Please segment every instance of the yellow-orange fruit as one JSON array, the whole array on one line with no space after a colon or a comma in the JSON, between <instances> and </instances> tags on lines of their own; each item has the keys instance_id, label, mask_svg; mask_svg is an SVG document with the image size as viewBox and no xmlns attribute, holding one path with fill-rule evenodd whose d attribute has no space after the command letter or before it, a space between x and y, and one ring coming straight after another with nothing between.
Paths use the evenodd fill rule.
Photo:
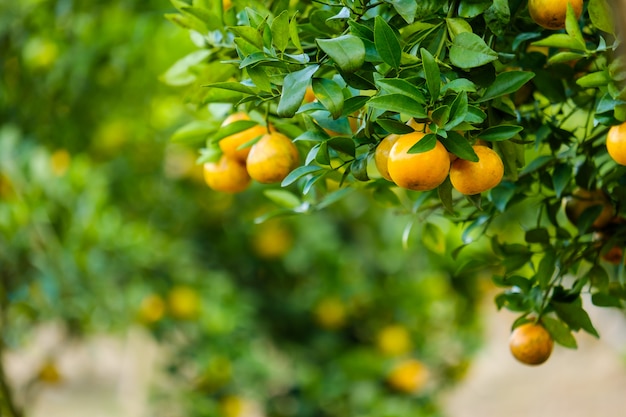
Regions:
<instances>
[{"instance_id":1,"label":"yellow-orange fruit","mask_svg":"<svg viewBox=\"0 0 626 417\"><path fill-rule=\"evenodd\" d=\"M612 159L617 163L621 165L626 165L626 121L623 124L617 125L611 127L607 135L606 144L607 150Z\"/></svg>"},{"instance_id":2,"label":"yellow-orange fruit","mask_svg":"<svg viewBox=\"0 0 626 417\"><path fill-rule=\"evenodd\" d=\"M250 146L240 148L241 146L262 135L267 133L267 128L261 125L257 125L223 138L219 142L219 147L225 155L238 161L244 163L250 151ZM251 119L246 113L240 112L229 115L222 123L221 126L224 127L236 121L249 120Z\"/></svg>"},{"instance_id":3,"label":"yellow-orange fruit","mask_svg":"<svg viewBox=\"0 0 626 417\"><path fill-rule=\"evenodd\" d=\"M249 185L251 180L245 166L236 160L224 155L222 155L218 162L204 163L204 179L208 186L214 190L223 192L234 193L244 191Z\"/></svg>"},{"instance_id":4,"label":"yellow-orange fruit","mask_svg":"<svg viewBox=\"0 0 626 417\"><path fill-rule=\"evenodd\" d=\"M430 374L427 367L420 361L416 359L408 359L399 363L392 369L387 378L388 384L393 388L404 393L413 394L419 393L426 385L429 379Z\"/></svg>"},{"instance_id":5,"label":"yellow-orange fruit","mask_svg":"<svg viewBox=\"0 0 626 417\"><path fill-rule=\"evenodd\" d=\"M388 163L389 153L392 147L400 136L395 134L390 134L383 139L377 146L374 154L375 164L381 176L389 181L393 181L389 174Z\"/></svg>"},{"instance_id":6,"label":"yellow-orange fruit","mask_svg":"<svg viewBox=\"0 0 626 417\"><path fill-rule=\"evenodd\" d=\"M533 323L526 323L515 328L511 334L509 341L510 351L517 360L528 365L538 365L543 363L550 357L553 347L553 340L549 333L542 325Z\"/></svg>"},{"instance_id":7,"label":"yellow-orange fruit","mask_svg":"<svg viewBox=\"0 0 626 417\"><path fill-rule=\"evenodd\" d=\"M297 148L288 137L278 132L272 132L266 134L256 143L252 147L248 156L246 164L250 177L262 183L276 183L282 181L293 169L297 167L299 160L299 154Z\"/></svg>"},{"instance_id":8,"label":"yellow-orange fruit","mask_svg":"<svg viewBox=\"0 0 626 417\"><path fill-rule=\"evenodd\" d=\"M539 25L547 29L554 30L564 29L567 10L567 3L571 4L577 18L579 18L582 12L583 4L583 0L528 0L528 8L531 18Z\"/></svg>"},{"instance_id":9,"label":"yellow-orange fruit","mask_svg":"<svg viewBox=\"0 0 626 417\"><path fill-rule=\"evenodd\" d=\"M473 162L459 158L453 162L450 171L450 180L454 188L461 193L465 195L479 194L496 186L501 182L504 172L504 165L499 155L489 147L478 145L472 147L480 160Z\"/></svg>"},{"instance_id":10,"label":"yellow-orange fruit","mask_svg":"<svg viewBox=\"0 0 626 417\"><path fill-rule=\"evenodd\" d=\"M445 147L438 141L436 141L435 147L425 152L417 153L408 153L410 148L425 137L425 134L421 132L415 132L404 135L401 135L392 146L388 158L388 169L390 177L395 184L403 188L419 191L425 191L434 189L444 181L448 175L450 168L450 157Z\"/></svg>"}]
</instances>

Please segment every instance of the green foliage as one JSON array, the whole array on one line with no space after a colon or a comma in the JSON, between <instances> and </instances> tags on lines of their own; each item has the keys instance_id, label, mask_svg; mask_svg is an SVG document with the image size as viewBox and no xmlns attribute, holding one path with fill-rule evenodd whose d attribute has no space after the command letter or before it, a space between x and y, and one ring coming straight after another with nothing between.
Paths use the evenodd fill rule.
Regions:
<instances>
[{"instance_id":1,"label":"green foliage","mask_svg":"<svg viewBox=\"0 0 626 417\"><path fill-rule=\"evenodd\" d=\"M281 185L291 189L300 203L286 207L280 214L310 212L325 206L323 195L335 196L320 179L333 178L345 189L358 189L404 213L410 213L427 223L424 243L432 249L439 248L437 235L427 214L442 213L453 222L464 226L463 247L446 249L455 255L472 242L490 241L495 282L506 290L495 298L498 307L520 312L520 320L539 315L557 342L571 348L576 345L571 332L582 330L598 336L581 303L590 293L593 304L623 308L624 268L619 259L616 267L606 263L607 253L624 247L624 172L607 156L604 140L608 127L626 121L624 101L624 60L608 3L592 0L579 20L569 5L564 31L546 31L532 21L524 1L369 2L340 0L327 2L298 2L277 14L279 2L268 1L253 11L243 2L230 11L227 27L202 35L209 39L234 39L231 45L206 44L212 54L206 62L230 62L240 70L228 76L247 86L265 86L263 93L247 92L237 101L227 101L234 107L253 111L261 108L267 120L279 126L290 125L290 134L307 156L302 166L295 169ZM410 151L422 153L433 148L438 139L453 156L475 162L477 157L471 146L479 139L488 142L504 161L505 177L501 184L482 195L460 197L446 180L435 192L415 193L397 189L394 185L381 179L374 168L362 170L384 136L411 132L405 124L410 117L430 130ZM568 220L564 204L579 188L604 192L614 217L602 225L597 224L603 206L597 205ZM337 145L319 126L352 138L353 146ZM251 55L250 42L263 47L263 58L254 61L254 71L244 65ZM348 115L359 121L351 131L330 126ZM313 78L314 103L301 103L309 78ZM243 36L244 30L259 34L255 43ZM196 104L219 101L207 95ZM288 30L292 42L285 41Z\"/></svg>"}]
</instances>

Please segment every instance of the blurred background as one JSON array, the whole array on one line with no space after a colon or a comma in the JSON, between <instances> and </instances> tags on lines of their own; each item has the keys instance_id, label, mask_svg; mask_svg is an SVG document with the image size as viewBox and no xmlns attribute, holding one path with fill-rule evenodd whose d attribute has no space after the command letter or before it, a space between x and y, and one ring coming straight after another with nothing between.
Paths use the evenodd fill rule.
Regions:
<instances>
[{"instance_id":1,"label":"blurred background","mask_svg":"<svg viewBox=\"0 0 626 417\"><path fill-rule=\"evenodd\" d=\"M610 336L581 342L579 351L555 350L556 358L540 370L521 367L510 356L506 346L512 315L496 312L488 270L464 268L461 275L459 265L489 259L489 253L479 245L467 247L455 259L446 254L461 243L461 231L444 219L431 220L427 234L415 218L355 193L321 212L254 223L255 218L277 209L258 183L245 193L234 195L213 192L204 185L195 148L168 140L178 128L193 120L219 117L185 104L184 97L196 88L194 74L180 73L170 66L196 48L186 34L163 17L173 9L168 1L26 0L0 3L0 355L0 416L221 416L225 417L280 416L395 416L544 415L538 406L520 398L552 399L546 415L581 412L607 405L605 416L619 416L620 390L626 382L624 339ZM610 334L624 334L622 314L598 313L610 316L597 326ZM576 396L592 408L577 407L568 393L585 388L590 396ZM493 396L500 398L503 408L494 408Z\"/></svg>"}]
</instances>

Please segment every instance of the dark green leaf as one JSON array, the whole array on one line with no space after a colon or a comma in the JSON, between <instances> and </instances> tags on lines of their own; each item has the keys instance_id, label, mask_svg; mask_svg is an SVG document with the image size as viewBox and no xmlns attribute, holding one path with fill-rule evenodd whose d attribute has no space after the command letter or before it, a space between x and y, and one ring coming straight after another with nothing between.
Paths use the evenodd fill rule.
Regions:
<instances>
[{"instance_id":1,"label":"dark green leaf","mask_svg":"<svg viewBox=\"0 0 626 417\"><path fill-rule=\"evenodd\" d=\"M411 154L427 152L435 147L437 142L436 135L431 133L426 135L410 148L407 153Z\"/></svg>"},{"instance_id":2,"label":"dark green leaf","mask_svg":"<svg viewBox=\"0 0 626 417\"><path fill-rule=\"evenodd\" d=\"M552 302L551 304L559 317L572 329L576 331L582 329L595 337L599 337L599 334L592 324L588 314L578 303L568 303Z\"/></svg>"},{"instance_id":3,"label":"dark green leaf","mask_svg":"<svg viewBox=\"0 0 626 417\"><path fill-rule=\"evenodd\" d=\"M523 127L515 125L499 125L490 127L479 133L477 137L483 140L491 142L502 141L510 139L516 135L523 130Z\"/></svg>"},{"instance_id":4,"label":"dark green leaf","mask_svg":"<svg viewBox=\"0 0 626 417\"><path fill-rule=\"evenodd\" d=\"M396 11L406 22L410 24L414 22L417 10L417 2L414 0L384 0L393 6Z\"/></svg>"},{"instance_id":5,"label":"dark green leaf","mask_svg":"<svg viewBox=\"0 0 626 417\"><path fill-rule=\"evenodd\" d=\"M622 309L623 305L620 299L611 295L604 293L599 292L592 294L591 300L595 306L604 307L615 307Z\"/></svg>"},{"instance_id":6,"label":"dark green leaf","mask_svg":"<svg viewBox=\"0 0 626 417\"><path fill-rule=\"evenodd\" d=\"M556 268L556 255L553 251L549 250L544 255L539 264L535 278L539 284L540 288L543 290L547 289L555 272ZM545 234L540 232L535 232L536 236L532 236L526 235L527 239L530 237L535 238L542 240L546 238ZM545 236L539 236L539 234L543 234ZM537 231L542 229L534 229Z\"/></svg>"},{"instance_id":7,"label":"dark green leaf","mask_svg":"<svg viewBox=\"0 0 626 417\"><path fill-rule=\"evenodd\" d=\"M374 28L374 42L377 50L382 60L393 68L398 69L400 66L402 50L400 43L396 34L386 21L380 16L376 16Z\"/></svg>"},{"instance_id":8,"label":"dark green leaf","mask_svg":"<svg viewBox=\"0 0 626 417\"><path fill-rule=\"evenodd\" d=\"M272 41L276 48L280 51L284 51L287 47L289 43L290 37L289 18L287 10L285 10L273 19L271 26Z\"/></svg>"},{"instance_id":9,"label":"dark green leaf","mask_svg":"<svg viewBox=\"0 0 626 417\"><path fill-rule=\"evenodd\" d=\"M330 79L322 78L314 78L312 84L313 91L316 97L321 103L331 114L334 119L338 118L342 115L344 100L342 89L337 83Z\"/></svg>"},{"instance_id":10,"label":"dark green leaf","mask_svg":"<svg viewBox=\"0 0 626 417\"><path fill-rule=\"evenodd\" d=\"M450 178L446 178L446 179L437 189L438 196L445 210L449 213L454 214L454 205L453 198L452 194L453 188L449 179Z\"/></svg>"},{"instance_id":11,"label":"dark green leaf","mask_svg":"<svg viewBox=\"0 0 626 417\"><path fill-rule=\"evenodd\" d=\"M358 70L363 64L365 60L365 47L361 39L353 35L344 35L331 39L317 39L316 41L321 49L334 61L341 70L349 73Z\"/></svg>"},{"instance_id":12,"label":"dark green leaf","mask_svg":"<svg viewBox=\"0 0 626 417\"><path fill-rule=\"evenodd\" d=\"M498 54L487 45L481 37L469 32L461 32L454 39L450 51L450 60L453 65L463 69L468 69L481 66L498 59Z\"/></svg>"},{"instance_id":13,"label":"dark green leaf","mask_svg":"<svg viewBox=\"0 0 626 417\"><path fill-rule=\"evenodd\" d=\"M503 36L510 22L510 13L508 0L494 0L492 5L485 11L484 16L485 21L489 29L497 35Z\"/></svg>"},{"instance_id":14,"label":"dark green leaf","mask_svg":"<svg viewBox=\"0 0 626 417\"><path fill-rule=\"evenodd\" d=\"M418 102L406 96L398 94L387 94L389 95L375 96L369 99L368 105L374 108L382 110L405 114L415 118L426 118L427 115L423 106Z\"/></svg>"},{"instance_id":15,"label":"dark green leaf","mask_svg":"<svg viewBox=\"0 0 626 417\"><path fill-rule=\"evenodd\" d=\"M367 173L367 155L364 155L354 160L350 166L350 171L353 176L359 181L369 181L369 177Z\"/></svg>"},{"instance_id":16,"label":"dark green leaf","mask_svg":"<svg viewBox=\"0 0 626 417\"><path fill-rule=\"evenodd\" d=\"M312 165L306 165L298 167L292 171L285 177L281 183L281 187L285 187L290 185L302 177L313 173L318 172L324 170L321 167Z\"/></svg>"},{"instance_id":17,"label":"dark green leaf","mask_svg":"<svg viewBox=\"0 0 626 417\"><path fill-rule=\"evenodd\" d=\"M488 87L486 89L482 97L477 100L477 102L484 102L508 94L516 92L520 88L534 77L534 73L526 71L506 71L497 75L495 81Z\"/></svg>"},{"instance_id":18,"label":"dark green leaf","mask_svg":"<svg viewBox=\"0 0 626 417\"><path fill-rule=\"evenodd\" d=\"M420 90L411 83L404 79L396 78L383 78L376 80L376 83L384 94L402 94L422 104L426 103L425 97L421 90Z\"/></svg>"},{"instance_id":19,"label":"dark green leaf","mask_svg":"<svg viewBox=\"0 0 626 417\"><path fill-rule=\"evenodd\" d=\"M375 121L379 125L386 131L390 133L397 134L406 134L411 133L415 130L413 128L398 120L392 119L388 119L379 118Z\"/></svg>"},{"instance_id":20,"label":"dark green leaf","mask_svg":"<svg viewBox=\"0 0 626 417\"><path fill-rule=\"evenodd\" d=\"M431 100L430 101L432 104L439 96L440 92L441 80L441 76L439 67L436 61L432 55L425 49L421 47L420 51L423 67L428 89L430 93Z\"/></svg>"},{"instance_id":21,"label":"dark green leaf","mask_svg":"<svg viewBox=\"0 0 626 417\"><path fill-rule=\"evenodd\" d=\"M440 142L445 146L448 151L456 155L460 158L473 162L478 162L478 157L474 150L465 137L459 134L454 131L449 131L447 137L439 137Z\"/></svg>"},{"instance_id":22,"label":"dark green leaf","mask_svg":"<svg viewBox=\"0 0 626 417\"><path fill-rule=\"evenodd\" d=\"M304 69L290 73L285 78L282 92L277 111L278 115L282 117L293 117L300 106L303 102L307 86L309 85L311 79L318 68L318 65L314 65L303 68Z\"/></svg>"},{"instance_id":23,"label":"dark green leaf","mask_svg":"<svg viewBox=\"0 0 626 417\"><path fill-rule=\"evenodd\" d=\"M461 91L456 97L451 106L450 111L450 117L448 121L444 127L447 131L455 128L461 123L465 121L468 113L468 99L466 91Z\"/></svg>"},{"instance_id":24,"label":"dark green leaf","mask_svg":"<svg viewBox=\"0 0 626 417\"><path fill-rule=\"evenodd\" d=\"M565 188L569 185L572 180L573 174L571 165L563 163L555 166L555 168L552 177L552 181L555 193L558 198L560 198Z\"/></svg>"},{"instance_id":25,"label":"dark green leaf","mask_svg":"<svg viewBox=\"0 0 626 417\"><path fill-rule=\"evenodd\" d=\"M577 343L571 331L564 323L559 320L549 317L545 316L541 318L541 322L546 329L550 334L555 342L562 346L572 349L577 349Z\"/></svg>"},{"instance_id":26,"label":"dark green leaf","mask_svg":"<svg viewBox=\"0 0 626 417\"><path fill-rule=\"evenodd\" d=\"M330 138L327 142L329 147L337 151L348 155L354 157L356 151L355 147L355 143L351 138L347 137L343 137L338 137Z\"/></svg>"},{"instance_id":27,"label":"dark green leaf","mask_svg":"<svg viewBox=\"0 0 626 417\"><path fill-rule=\"evenodd\" d=\"M532 243L549 244L550 236L547 229L542 227L531 229L525 232L525 239L527 243Z\"/></svg>"}]
</instances>

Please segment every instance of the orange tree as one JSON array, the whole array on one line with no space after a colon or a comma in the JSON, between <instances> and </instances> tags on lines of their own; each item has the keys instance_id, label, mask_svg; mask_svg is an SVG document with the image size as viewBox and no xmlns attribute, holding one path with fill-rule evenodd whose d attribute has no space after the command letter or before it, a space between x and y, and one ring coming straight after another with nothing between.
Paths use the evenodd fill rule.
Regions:
<instances>
[{"instance_id":1,"label":"orange tree","mask_svg":"<svg viewBox=\"0 0 626 417\"><path fill-rule=\"evenodd\" d=\"M219 140L251 126L251 122L237 122L219 129L219 121L232 111L246 111L260 124L289 136L303 154L299 165L265 194L281 208L260 218L281 214L317 212L357 190L412 216L404 236L413 228L426 240L440 240L442 232L433 220L437 213L463 227L462 244L450 251L462 272L488 265L494 268L493 281L504 290L494 298L498 307L520 313L513 327L529 321L541 323L557 343L573 349L577 344L572 332L583 330L598 337L583 304L583 297L598 306L622 308L626 296L623 247L626 234L623 218L626 193L623 162L617 154L622 153L623 131L615 128L610 136L618 142L607 152L606 139L609 128L626 122L625 61L619 54L619 34L614 25L611 5L604 0L550 2L513 0L387 1L338 0L316 1L175 1L171 1L179 11L166 17L189 31L198 50L175 64L163 79L172 83L187 76L187 101L213 112L177 131L172 140L198 145L202 164L220 158ZM489 241L488 262L457 260L468 245ZM252 137L242 148L255 143ZM378 145L385 149L376 155Z\"/></svg>"},{"instance_id":2,"label":"orange tree","mask_svg":"<svg viewBox=\"0 0 626 417\"><path fill-rule=\"evenodd\" d=\"M231 195L208 191L192 152L183 145L154 146L154 141L164 144L174 125L190 118L173 91L157 82L157 77L175 56L192 48L178 48L187 34L171 30L171 24L160 17L169 6L165 1L89 1L77 2L24 0L0 5L0 83L0 416L18 417L30 413L39 393L51 384L72 383L64 353L66 347L98 332L123 337L128 328L140 326L163 347L164 357L153 385L153 415L234 416L247 406L261 406L269 416L369 415L439 414L435 395L462 375L481 333L474 313L478 298L477 273L459 272L439 259L447 246L460 244L454 234L420 242L416 235L406 235L405 244L430 248L416 256L402 249L401 235L407 217L378 212L361 193L347 195L330 208L299 217L272 219L256 227L251 220L273 206L256 192ZM43 361L28 363L18 379L5 364L31 342L38 329L51 323L61 330L60 343L40 352ZM193 138L199 129L218 128L224 121L208 117L176 133L177 138ZM197 79L197 73L179 64L163 77L176 85ZM246 154L236 149L252 139L248 132L220 142L225 154ZM278 147L295 160L301 158L282 138L279 146L256 147L262 155ZM247 177L247 157L240 156L238 171L251 188L262 186ZM268 194L288 204L294 197L268 188ZM433 231L452 229L431 219ZM183 61L200 63L205 50ZM254 136L272 131L263 123ZM468 260L475 248L468 248L460 257ZM237 129L251 128L243 116Z\"/></svg>"}]
</instances>

